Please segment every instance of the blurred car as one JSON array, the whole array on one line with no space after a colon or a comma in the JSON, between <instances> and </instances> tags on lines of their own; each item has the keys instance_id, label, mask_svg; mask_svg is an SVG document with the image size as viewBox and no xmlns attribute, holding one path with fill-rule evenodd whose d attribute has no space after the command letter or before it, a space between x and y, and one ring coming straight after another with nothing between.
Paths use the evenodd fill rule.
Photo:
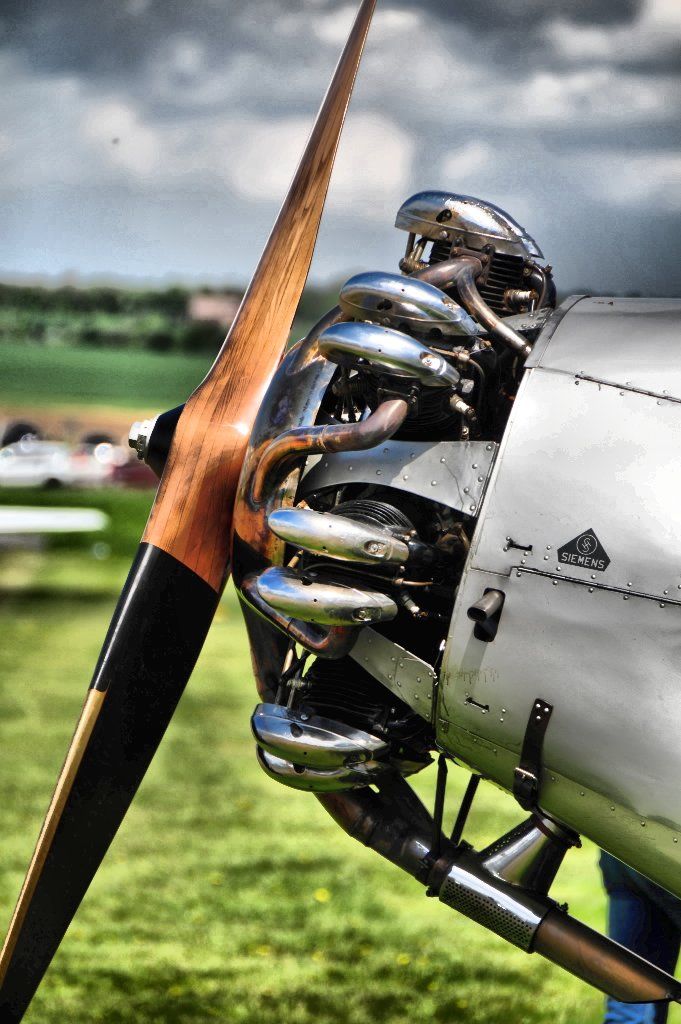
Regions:
<instances>
[{"instance_id":1,"label":"blurred car","mask_svg":"<svg viewBox=\"0 0 681 1024\"><path fill-rule=\"evenodd\" d=\"M123 463L115 465L112 470L111 483L118 486L143 489L154 488L158 487L158 478L148 466L136 458L128 459Z\"/></svg>"},{"instance_id":2,"label":"blurred car","mask_svg":"<svg viewBox=\"0 0 681 1024\"><path fill-rule=\"evenodd\" d=\"M0 486L27 487L43 487L78 486L97 487L109 482L115 457L115 449L113 445L84 446L75 450L63 443L26 438L0 449Z\"/></svg>"}]
</instances>

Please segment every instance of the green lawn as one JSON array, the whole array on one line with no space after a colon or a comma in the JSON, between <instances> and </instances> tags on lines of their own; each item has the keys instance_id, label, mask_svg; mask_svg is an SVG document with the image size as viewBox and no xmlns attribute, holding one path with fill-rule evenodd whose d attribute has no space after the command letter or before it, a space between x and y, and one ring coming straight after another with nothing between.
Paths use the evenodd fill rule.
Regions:
<instances>
[{"instance_id":1,"label":"green lawn","mask_svg":"<svg viewBox=\"0 0 681 1024\"><path fill-rule=\"evenodd\" d=\"M230 590L224 600L194 676L146 780L27 1017L28 1024L198 1024L212 1020L272 1024L402 1024L406 1021L482 1024L597 1024L602 997L537 957L525 955L426 896L418 884L344 835L310 795L291 792L268 780L256 765L248 720L256 698L236 598ZM124 570L127 541L118 533L108 560L97 560L87 547L0 555L0 929L8 919L88 682ZM600 928L604 906L591 845L569 855L554 892L574 913ZM467 838L477 845L490 841L522 817L512 799L484 784L474 808ZM149 498L137 495L118 508L128 537L139 536ZM450 820L466 780L463 770L451 770ZM433 768L413 782L424 799L432 802Z\"/></svg>"},{"instance_id":2,"label":"green lawn","mask_svg":"<svg viewBox=\"0 0 681 1024\"><path fill-rule=\"evenodd\" d=\"M171 408L183 402L204 377L211 363L210 357L185 355L174 353L158 354L127 349L48 348L36 345L5 343L0 345L0 401L14 404L25 402L32 407L56 403L101 404L108 406L151 408Z\"/></svg>"}]
</instances>

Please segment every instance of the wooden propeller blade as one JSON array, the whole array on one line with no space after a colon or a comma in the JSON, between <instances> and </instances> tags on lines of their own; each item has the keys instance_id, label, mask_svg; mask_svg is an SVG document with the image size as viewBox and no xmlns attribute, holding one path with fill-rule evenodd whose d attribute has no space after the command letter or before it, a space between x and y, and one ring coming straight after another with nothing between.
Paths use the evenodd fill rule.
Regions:
<instances>
[{"instance_id":1,"label":"wooden propeller blade","mask_svg":"<svg viewBox=\"0 0 681 1024\"><path fill-rule=\"evenodd\" d=\"M376 0L363 0L291 187L227 339L207 377L189 399L178 422L169 456L141 546L113 617L88 695L61 773L0 956L0 1024L19 1023L120 824L151 761L198 657L228 572L230 525L237 483L251 428L268 384L285 349L294 315L307 277L342 127Z\"/></svg>"},{"instance_id":2,"label":"wooden propeller blade","mask_svg":"<svg viewBox=\"0 0 681 1024\"><path fill-rule=\"evenodd\" d=\"M220 591L227 575L232 506L251 428L267 387L285 349L292 323L308 274L342 127L376 0L363 1L292 184L230 332L209 374L190 398L179 421L157 498L143 539L168 552Z\"/></svg>"}]
</instances>

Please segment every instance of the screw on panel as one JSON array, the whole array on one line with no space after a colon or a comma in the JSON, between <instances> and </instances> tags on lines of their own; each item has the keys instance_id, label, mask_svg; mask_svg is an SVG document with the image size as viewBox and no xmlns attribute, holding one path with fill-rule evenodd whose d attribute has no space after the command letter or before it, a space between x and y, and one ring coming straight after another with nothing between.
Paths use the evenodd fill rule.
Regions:
<instances>
[{"instance_id":1,"label":"screw on panel","mask_svg":"<svg viewBox=\"0 0 681 1024\"><path fill-rule=\"evenodd\" d=\"M474 504L473 503L470 507L470 511L474 512L476 510L477 506Z\"/></svg>"}]
</instances>

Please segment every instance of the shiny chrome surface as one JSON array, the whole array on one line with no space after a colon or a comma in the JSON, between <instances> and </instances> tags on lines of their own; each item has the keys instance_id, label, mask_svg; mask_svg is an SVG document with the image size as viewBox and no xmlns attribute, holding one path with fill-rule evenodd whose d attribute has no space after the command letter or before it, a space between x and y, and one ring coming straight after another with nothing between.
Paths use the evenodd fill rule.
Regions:
<instances>
[{"instance_id":1,"label":"shiny chrome surface","mask_svg":"<svg viewBox=\"0 0 681 1024\"><path fill-rule=\"evenodd\" d=\"M298 548L343 561L370 565L374 564L399 565L405 563L409 557L409 549L406 543L387 530L374 525L365 524L338 514L323 513L301 508L274 510L268 518L269 527L277 536Z\"/></svg>"},{"instance_id":2,"label":"shiny chrome surface","mask_svg":"<svg viewBox=\"0 0 681 1024\"><path fill-rule=\"evenodd\" d=\"M150 437L157 417L141 421L136 421L131 425L128 438L129 447L133 449L136 453L138 460L143 461L147 452Z\"/></svg>"},{"instance_id":3,"label":"shiny chrome surface","mask_svg":"<svg viewBox=\"0 0 681 1024\"><path fill-rule=\"evenodd\" d=\"M369 627L362 630L349 656L426 720L431 721L437 675L433 667L409 652L398 644Z\"/></svg>"},{"instance_id":4,"label":"shiny chrome surface","mask_svg":"<svg viewBox=\"0 0 681 1024\"><path fill-rule=\"evenodd\" d=\"M479 856L464 850L450 867L439 892L440 901L457 910L525 951L530 953L535 934L548 909L542 898L518 889L504 881L489 874L480 863Z\"/></svg>"},{"instance_id":5,"label":"shiny chrome surface","mask_svg":"<svg viewBox=\"0 0 681 1024\"><path fill-rule=\"evenodd\" d=\"M238 593L245 611L253 612L253 619L246 619L250 627L251 621L256 625L263 620L269 627L273 627L318 657L331 660L343 658L349 653L357 639L361 627L343 626L331 626L326 629L318 629L310 622L294 618L270 606L260 595L257 587L258 573L251 573L242 579ZM252 654L256 667L260 666L259 651L254 653L253 644L259 640L258 633L252 633L249 627L249 636L252 646ZM278 685L287 645L284 645L284 651L279 662L275 662L277 673L274 683L274 688ZM268 692L260 683L260 677L257 675L261 695Z\"/></svg>"},{"instance_id":6,"label":"shiny chrome surface","mask_svg":"<svg viewBox=\"0 0 681 1024\"><path fill-rule=\"evenodd\" d=\"M439 502L468 515L474 515L480 506L497 448L492 442L426 442L388 441L370 452L342 453L324 456L315 461L309 460L299 488L299 497L303 498L332 486L354 483L377 483Z\"/></svg>"},{"instance_id":7,"label":"shiny chrome surface","mask_svg":"<svg viewBox=\"0 0 681 1024\"><path fill-rule=\"evenodd\" d=\"M366 787L376 783L379 778L392 770L387 763L373 761L343 767L326 769L305 767L274 755L258 747L257 755L260 765L269 777L291 788L320 793L327 793Z\"/></svg>"},{"instance_id":8,"label":"shiny chrome surface","mask_svg":"<svg viewBox=\"0 0 681 1024\"><path fill-rule=\"evenodd\" d=\"M439 289L423 281L398 274L383 272L370 272L354 276L341 288L339 300L340 307L347 318L362 321L370 321L402 330L406 328L420 334L435 332L435 336L475 336L481 331L473 319L461 306Z\"/></svg>"},{"instance_id":9,"label":"shiny chrome surface","mask_svg":"<svg viewBox=\"0 0 681 1024\"><path fill-rule=\"evenodd\" d=\"M387 753L387 744L381 739L366 732L333 720L297 709L291 709L275 704L261 704L256 707L251 720L251 727L258 746L275 756L314 769L340 768L373 760Z\"/></svg>"},{"instance_id":10,"label":"shiny chrome surface","mask_svg":"<svg viewBox=\"0 0 681 1024\"><path fill-rule=\"evenodd\" d=\"M443 191L424 191L413 196L404 203L397 214L396 227L434 241L446 240L475 249L481 249L488 244L492 244L496 251L515 255L544 258L537 244L521 226L503 210L493 204L474 197Z\"/></svg>"},{"instance_id":11,"label":"shiny chrome surface","mask_svg":"<svg viewBox=\"0 0 681 1024\"><path fill-rule=\"evenodd\" d=\"M568 849L577 842L577 837L546 816L536 817L534 815L480 853L480 857L485 870L511 884L541 893L548 893L551 885Z\"/></svg>"},{"instance_id":12,"label":"shiny chrome surface","mask_svg":"<svg viewBox=\"0 0 681 1024\"><path fill-rule=\"evenodd\" d=\"M455 287L460 300L469 313L477 319L489 332L493 338L500 341L523 357L528 357L532 350L532 345L487 305L476 286L476 278L480 275L481 265L477 259L466 256L459 256L419 271L416 275L419 279L433 283L442 288Z\"/></svg>"},{"instance_id":13,"label":"shiny chrome surface","mask_svg":"<svg viewBox=\"0 0 681 1024\"><path fill-rule=\"evenodd\" d=\"M352 452L372 449L394 435L405 420L409 409L408 403L401 399L391 399L384 401L367 419L354 423L337 423L306 427L295 427L282 433L263 449L249 479L251 487L249 498L252 505L259 506L267 504L278 485L297 463L301 463L306 456L326 452ZM326 361L329 367L334 365Z\"/></svg>"},{"instance_id":14,"label":"shiny chrome surface","mask_svg":"<svg viewBox=\"0 0 681 1024\"><path fill-rule=\"evenodd\" d=\"M273 506L292 504L299 473L294 470L285 477L280 477L262 504L256 506L251 497L254 473L261 462L262 455L276 436L293 428L306 428L314 423L325 391L336 368L319 354L316 343L318 334L342 314L337 307L326 315L310 332L306 339L298 343L287 353L271 381L253 429L240 478L234 512L234 531L232 551L232 574L238 588L247 574L268 564L283 560L284 543L267 528L267 513ZM253 667L259 694L264 699L274 696L287 647L285 636L259 613L242 601L242 609L249 639Z\"/></svg>"},{"instance_id":15,"label":"shiny chrome surface","mask_svg":"<svg viewBox=\"0 0 681 1024\"><path fill-rule=\"evenodd\" d=\"M293 570L279 567L271 567L257 577L256 584L259 595L269 606L282 613L308 622L329 625L359 625L392 620L397 614L397 606L390 596L379 591L319 579L314 582L307 582Z\"/></svg>"},{"instance_id":16,"label":"shiny chrome surface","mask_svg":"<svg viewBox=\"0 0 681 1024\"><path fill-rule=\"evenodd\" d=\"M445 358L404 333L372 323L345 322L329 327L319 338L319 350L329 359L343 366L353 368L359 363L374 371L417 380L425 386L454 388L459 384L460 374Z\"/></svg>"}]
</instances>

